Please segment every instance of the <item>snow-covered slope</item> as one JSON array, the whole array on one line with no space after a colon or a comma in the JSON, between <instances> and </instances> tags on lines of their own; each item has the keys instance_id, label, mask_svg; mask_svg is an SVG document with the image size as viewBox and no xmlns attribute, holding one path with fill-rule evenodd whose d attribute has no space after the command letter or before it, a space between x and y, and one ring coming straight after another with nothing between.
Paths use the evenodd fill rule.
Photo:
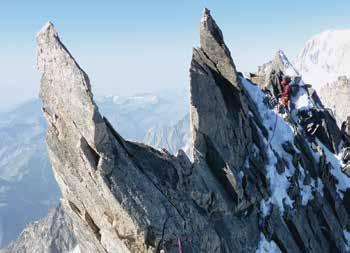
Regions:
<instances>
[{"instance_id":1,"label":"snow-covered slope","mask_svg":"<svg viewBox=\"0 0 350 253\"><path fill-rule=\"evenodd\" d=\"M304 81L311 83L317 89L326 84L335 81L339 76L346 75L350 75L350 30L328 30L316 35L307 41L303 49L297 57L295 64L296 68L300 71L303 76Z\"/></svg>"},{"instance_id":2,"label":"snow-covered slope","mask_svg":"<svg viewBox=\"0 0 350 253\"><path fill-rule=\"evenodd\" d=\"M311 84L320 96L326 107L331 108L335 114L339 125L350 114L350 93L349 82L338 81L339 76L350 76L350 29L347 30L328 30L314 36L306 42L304 47L297 57L295 64L296 67L302 75L305 82Z\"/></svg>"}]
</instances>

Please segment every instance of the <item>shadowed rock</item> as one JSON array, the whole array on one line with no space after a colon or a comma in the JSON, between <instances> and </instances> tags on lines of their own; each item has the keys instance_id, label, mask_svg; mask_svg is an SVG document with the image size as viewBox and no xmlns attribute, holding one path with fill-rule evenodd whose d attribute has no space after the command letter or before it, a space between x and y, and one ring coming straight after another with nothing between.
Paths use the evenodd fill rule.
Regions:
<instances>
[{"instance_id":1,"label":"shadowed rock","mask_svg":"<svg viewBox=\"0 0 350 253\"><path fill-rule=\"evenodd\" d=\"M208 147L209 145L219 153L223 160L231 170L239 170L245 160L251 139L251 132L247 115L247 106L237 74L235 66L231 57L230 52L224 43L222 33L211 16L208 10L205 9L200 28L200 35L201 47L193 50L193 57L190 70L191 86L191 110L192 128L195 152L193 156L198 157L202 154L209 152Z\"/></svg>"}]
</instances>

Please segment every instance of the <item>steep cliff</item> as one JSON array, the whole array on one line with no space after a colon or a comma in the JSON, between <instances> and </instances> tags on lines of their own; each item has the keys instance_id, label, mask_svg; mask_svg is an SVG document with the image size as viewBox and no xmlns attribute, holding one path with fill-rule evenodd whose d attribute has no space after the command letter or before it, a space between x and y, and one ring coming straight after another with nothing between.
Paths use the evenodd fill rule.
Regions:
<instances>
[{"instance_id":1,"label":"steep cliff","mask_svg":"<svg viewBox=\"0 0 350 253\"><path fill-rule=\"evenodd\" d=\"M222 33L209 12L205 9L200 27L200 48L194 49L190 70L191 104L191 124L194 161L190 161L184 152L180 151L176 157L165 151L158 151L145 145L124 140L100 113L94 102L88 77L61 42L52 24L48 23L37 35L38 49L38 66L42 75L40 95L43 101L43 110L48 122L47 143L50 159L63 195L62 204L73 222L76 237L82 252L194 252L302 252L346 252L348 248L349 228L349 196L350 179L341 171L341 159L337 157L340 149L340 130L336 127L330 131L321 131L312 138L299 122L300 116L297 112L307 109L313 109L322 114L326 113L321 105L317 108L307 108L297 107L292 120L286 121L274 110L269 109L264 103L264 94L257 85L239 75L226 45ZM311 101L312 97L306 95L304 87L294 102ZM335 119L324 117L324 129L333 124Z\"/></svg>"},{"instance_id":2,"label":"steep cliff","mask_svg":"<svg viewBox=\"0 0 350 253\"><path fill-rule=\"evenodd\" d=\"M349 100L350 96L350 79L346 76L340 76L333 82L329 83L325 85L319 90L320 96L322 98L322 102L332 110L336 117L339 126L345 121L350 114Z\"/></svg>"}]
</instances>

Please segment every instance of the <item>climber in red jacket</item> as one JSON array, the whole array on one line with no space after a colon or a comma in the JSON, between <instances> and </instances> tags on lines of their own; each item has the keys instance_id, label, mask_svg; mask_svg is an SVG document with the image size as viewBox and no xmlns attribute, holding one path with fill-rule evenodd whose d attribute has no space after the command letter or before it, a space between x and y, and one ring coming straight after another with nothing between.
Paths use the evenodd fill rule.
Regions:
<instances>
[{"instance_id":1,"label":"climber in red jacket","mask_svg":"<svg viewBox=\"0 0 350 253\"><path fill-rule=\"evenodd\" d=\"M279 100L280 104L284 105L284 106L288 107L290 95L291 93L291 88L289 82L290 84L290 78L286 77L284 77L281 82L281 85L283 89L283 91L280 95L280 99Z\"/></svg>"}]
</instances>

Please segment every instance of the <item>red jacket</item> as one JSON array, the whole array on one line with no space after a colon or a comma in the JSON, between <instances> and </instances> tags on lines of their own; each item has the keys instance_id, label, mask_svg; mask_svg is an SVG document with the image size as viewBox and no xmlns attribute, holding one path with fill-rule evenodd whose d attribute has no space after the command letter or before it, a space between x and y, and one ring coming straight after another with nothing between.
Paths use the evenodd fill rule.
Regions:
<instances>
[{"instance_id":1,"label":"red jacket","mask_svg":"<svg viewBox=\"0 0 350 253\"><path fill-rule=\"evenodd\" d=\"M283 87L283 92L281 93L281 97L289 97L291 91L291 87L290 86L285 80L282 80L281 84Z\"/></svg>"}]
</instances>

